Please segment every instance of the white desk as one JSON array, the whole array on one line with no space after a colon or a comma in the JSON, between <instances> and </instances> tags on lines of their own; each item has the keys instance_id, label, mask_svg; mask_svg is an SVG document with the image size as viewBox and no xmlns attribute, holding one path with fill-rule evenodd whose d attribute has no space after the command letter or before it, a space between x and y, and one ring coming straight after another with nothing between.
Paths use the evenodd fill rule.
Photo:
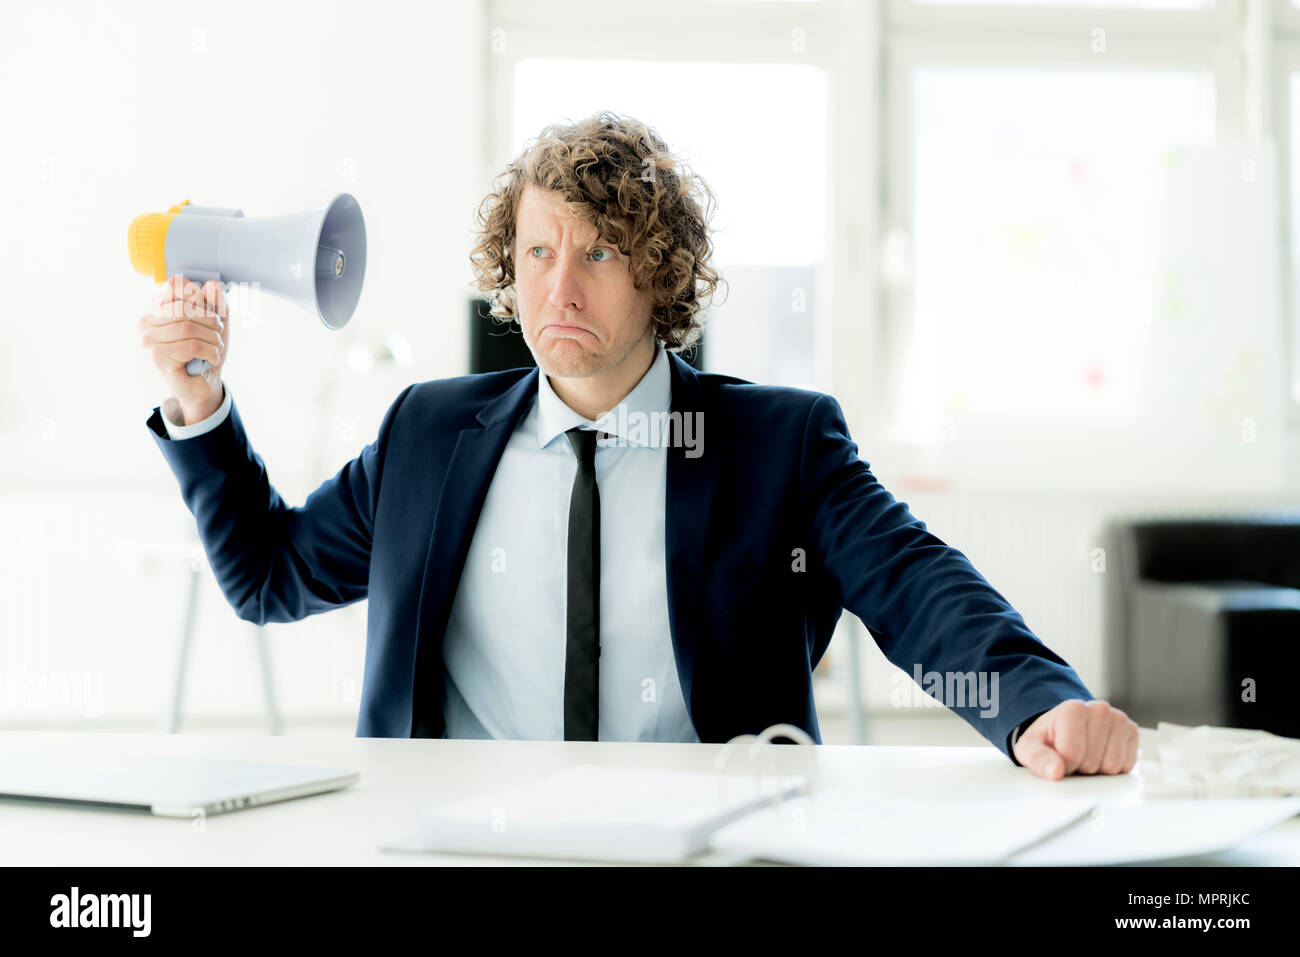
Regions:
<instances>
[{"instance_id":1,"label":"white desk","mask_svg":"<svg viewBox=\"0 0 1300 957\"><path fill-rule=\"evenodd\" d=\"M359 769L361 782L345 790L209 817L200 832L188 820L155 817L146 813L0 801L0 863L11 865L88 866L190 865L383 865L539 863L534 860L385 852L375 849L379 842L414 829L420 808L533 779L575 763L709 770L722 745L472 741L463 740L138 734L0 731L0 751L91 750L315 765ZM869 747L829 745L817 748L822 780L895 795L998 797L1093 797L1102 803L1132 801L1138 793L1140 765L1132 775L1077 777L1049 783L1014 765L992 747ZM1176 863L1246 865L1300 865L1300 816L1226 852ZM803 747L781 746L773 753L768 770L796 772L804 767ZM716 854L696 859L702 864L732 863Z\"/></svg>"}]
</instances>

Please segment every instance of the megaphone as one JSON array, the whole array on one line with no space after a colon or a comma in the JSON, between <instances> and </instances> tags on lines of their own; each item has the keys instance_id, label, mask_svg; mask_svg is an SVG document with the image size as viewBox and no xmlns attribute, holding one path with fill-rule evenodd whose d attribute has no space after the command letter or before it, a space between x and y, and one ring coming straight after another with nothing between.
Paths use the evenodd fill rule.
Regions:
<instances>
[{"instance_id":1,"label":"megaphone","mask_svg":"<svg viewBox=\"0 0 1300 957\"><path fill-rule=\"evenodd\" d=\"M187 200L163 213L147 213L133 219L128 230L128 249L134 270L160 283L178 273L195 282L255 283L316 314L328 329L337 330L346 325L355 310L362 288L366 259L365 227L359 204L351 194L341 192L322 208L273 218L246 219L242 210L194 206ZM184 366L189 375L200 375L210 368L208 361L194 358Z\"/></svg>"}]
</instances>

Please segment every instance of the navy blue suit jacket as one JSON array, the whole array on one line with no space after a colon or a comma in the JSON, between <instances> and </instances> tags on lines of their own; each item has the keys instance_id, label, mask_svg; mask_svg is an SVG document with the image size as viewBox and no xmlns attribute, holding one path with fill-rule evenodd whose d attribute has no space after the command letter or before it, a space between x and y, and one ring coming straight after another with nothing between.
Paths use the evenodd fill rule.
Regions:
<instances>
[{"instance_id":1,"label":"navy blue suit jacket","mask_svg":"<svg viewBox=\"0 0 1300 957\"><path fill-rule=\"evenodd\" d=\"M1070 698L1093 698L1074 671L1033 635L1022 618L958 550L938 539L876 480L851 439L840 406L831 396L808 390L759 385L725 375L699 373L671 352L672 411L703 414L703 453L696 456L679 440L669 450L667 470L666 565L671 635L682 692L701 742L720 742L782 722L799 726L820 743L811 677L843 608L860 617L888 659L905 671L999 673L997 716L981 717L979 702L944 702L1010 758L1008 736L1019 723ZM292 621L369 598L364 678L357 736L442 737L442 638L476 521L504 446L538 388L536 367L420 382L403 390L384 416L376 439L297 507L289 507L274 489L234 406L220 426L202 436L171 442L157 407L147 422L193 514L216 580L240 618L257 623Z\"/></svg>"}]
</instances>

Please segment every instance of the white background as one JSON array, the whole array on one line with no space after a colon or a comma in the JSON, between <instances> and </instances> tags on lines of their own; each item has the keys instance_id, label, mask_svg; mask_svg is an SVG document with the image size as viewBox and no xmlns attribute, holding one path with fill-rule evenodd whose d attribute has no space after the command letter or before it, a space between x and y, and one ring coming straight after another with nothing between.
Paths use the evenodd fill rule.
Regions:
<instances>
[{"instance_id":1,"label":"white background","mask_svg":"<svg viewBox=\"0 0 1300 957\"><path fill-rule=\"evenodd\" d=\"M227 379L254 444L283 498L295 505L373 438L383 412L407 383L467 372L466 309L473 210L537 116L631 103L721 187L744 239L765 220L791 224L787 241L732 243L736 278L765 264L815 267L807 385L836 395L874 472L941 536L962 549L1099 695L1105 694L1099 579L1090 562L1102 522L1116 514L1237 509L1292 501L1300 480L1292 323L1291 72L1300 67L1300 18L1287 2L1208 0L1173 12L1145 5L790 2L571 3L557 2L122 4L84 2L5 5L0 20L0 443L0 726L151 727L165 716L194 545L193 523L143 421L166 394L134 330L154 285L131 270L124 242L130 218L186 200L266 217L316 207L343 190L360 199L370 237L365 293L348 329L332 334L294 307L265 297L257 325L236 323ZM1143 350L1100 344L1127 389L1093 408L1043 371L1068 367L1067 336L1035 352L1012 336L994 388L979 392L980 367L960 368L966 404L949 404L928 361L941 323L974 322L969 341L985 347L1026 318L973 299L950 273L932 281L949 299L928 328L915 307L929 247L919 249L913 72L935 67L1199 72L1212 87L1212 143L1167 162L1142 227L1159 267L1182 278L1177 309L1160 299L1145 316ZM354 723L364 641L365 603L268 632L289 727ZM261 689L250 626L237 621L206 571L187 713L209 722L257 719ZM1015 223L967 189L970 205L945 204L931 223L978 277L987 251L965 237L1013 234ZM538 60L648 63L638 98L592 69L517 101L517 65ZM826 95L806 109L776 100L727 108L749 90L724 67L799 66ZM1015 368L1031 370L1023 406L1074 410L1036 425L1008 402ZM365 370L353 360L389 340L408 344L412 362ZM777 368L778 341L757 321L747 368ZM890 670L867 642L868 703L887 702ZM1131 273L1087 274L1103 310L1109 289L1132 290ZM1240 200L1223 176L1256 159L1253 198ZM818 695L829 703L845 686L845 641L836 638L833 679ZM688 61L716 71L696 89L679 92ZM1031 131L1049 130L1062 104L1046 103ZM1085 274L1054 258L1064 288ZM745 316L719 314L735 343ZM46 688L4 698L34 675Z\"/></svg>"}]
</instances>

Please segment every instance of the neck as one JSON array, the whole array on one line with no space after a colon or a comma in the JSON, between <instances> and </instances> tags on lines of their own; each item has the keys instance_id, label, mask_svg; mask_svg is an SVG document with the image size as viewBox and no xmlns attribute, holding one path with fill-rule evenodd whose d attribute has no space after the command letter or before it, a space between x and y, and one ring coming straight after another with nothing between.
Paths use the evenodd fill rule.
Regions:
<instances>
[{"instance_id":1,"label":"neck","mask_svg":"<svg viewBox=\"0 0 1300 957\"><path fill-rule=\"evenodd\" d=\"M616 407L635 387L649 370L656 353L654 336L649 332L616 368L599 374L582 378L549 376L548 381L556 395L571 409L589 420L595 420Z\"/></svg>"}]
</instances>

